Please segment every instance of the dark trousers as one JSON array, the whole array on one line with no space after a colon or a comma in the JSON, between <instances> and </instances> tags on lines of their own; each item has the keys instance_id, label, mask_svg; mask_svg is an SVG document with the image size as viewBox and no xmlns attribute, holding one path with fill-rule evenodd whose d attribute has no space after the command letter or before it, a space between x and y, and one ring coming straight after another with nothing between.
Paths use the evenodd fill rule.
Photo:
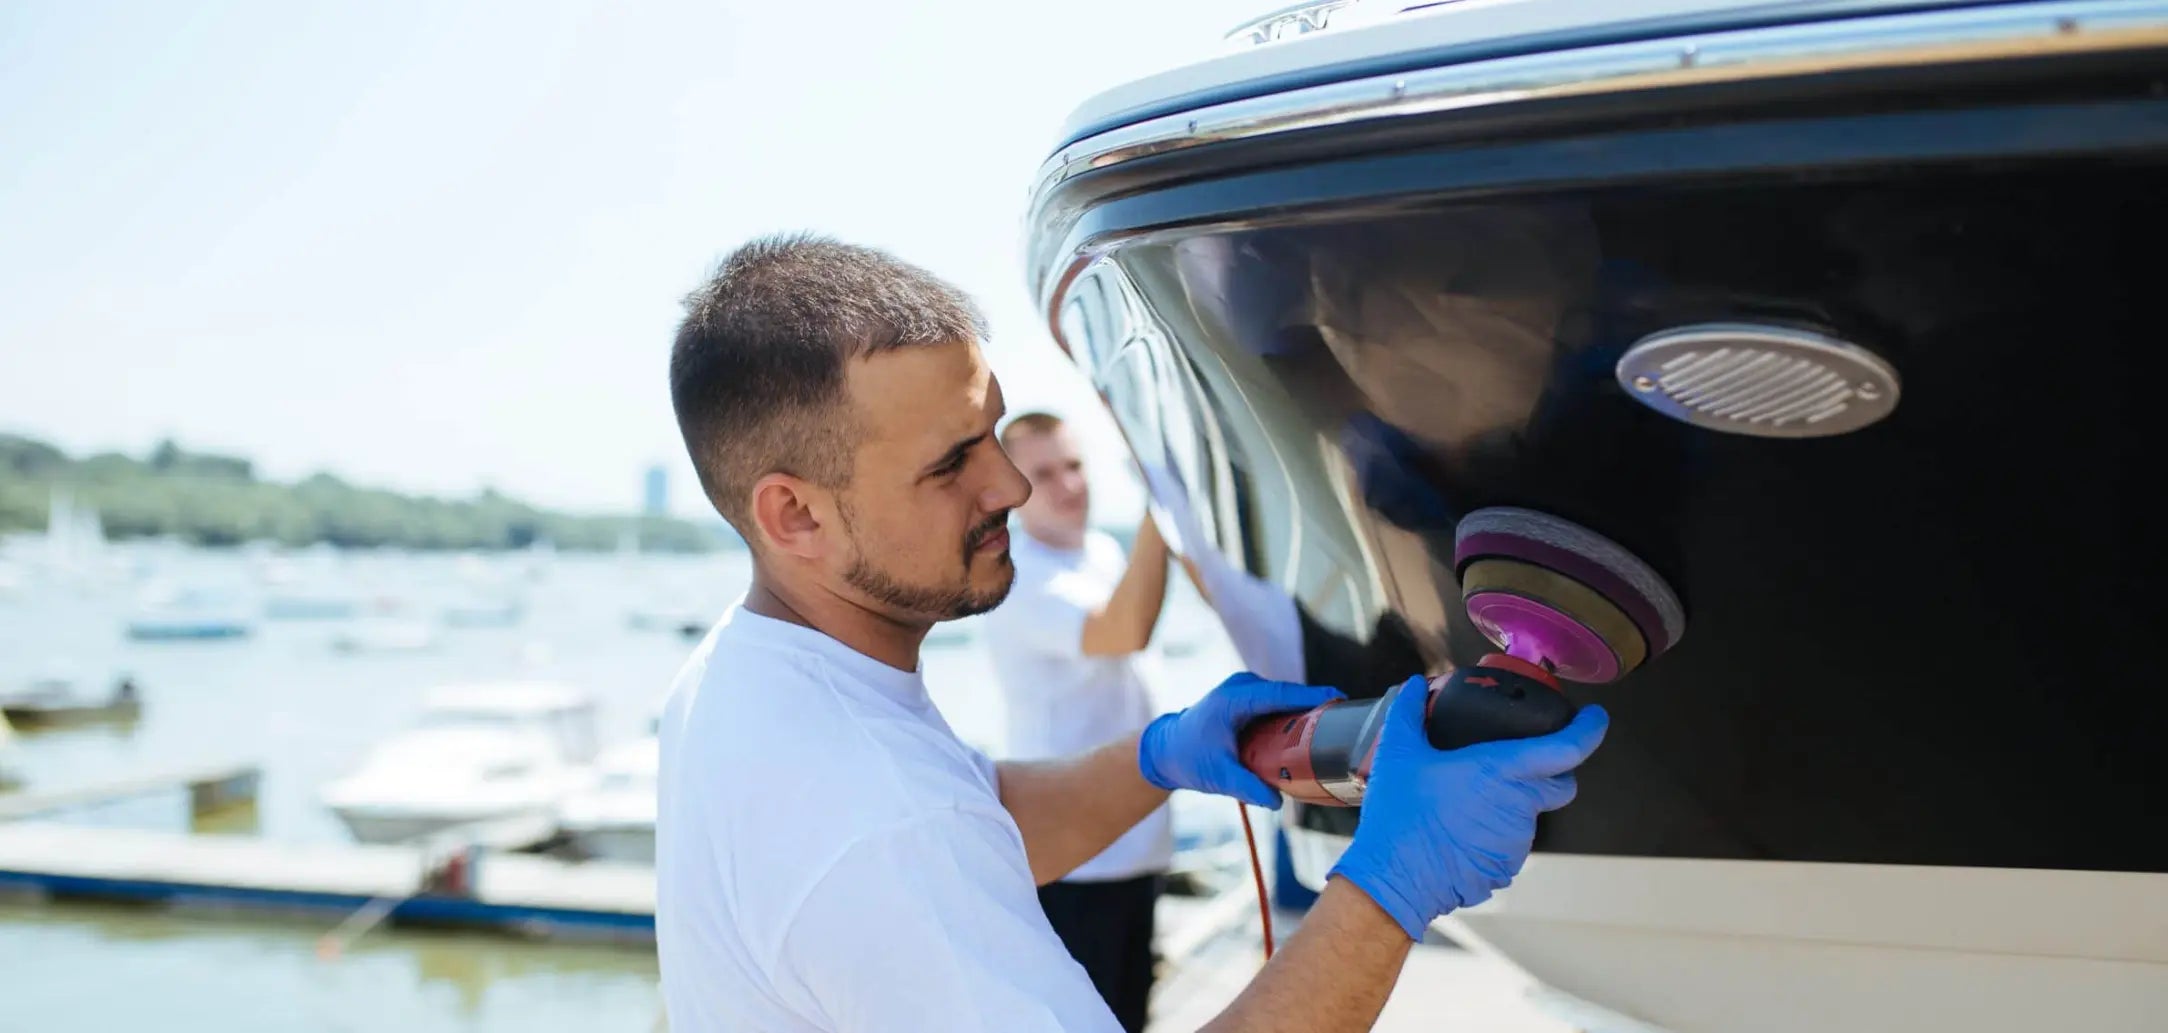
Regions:
<instances>
[{"instance_id":1,"label":"dark trousers","mask_svg":"<svg viewBox=\"0 0 2168 1033\"><path fill-rule=\"evenodd\" d=\"M1157 874L1121 880L1097 882L1056 882L1039 888L1039 899L1052 927L1075 959L1081 964L1123 1028L1131 1033L1143 1033L1153 975L1152 943L1155 905L1161 879Z\"/></svg>"}]
</instances>

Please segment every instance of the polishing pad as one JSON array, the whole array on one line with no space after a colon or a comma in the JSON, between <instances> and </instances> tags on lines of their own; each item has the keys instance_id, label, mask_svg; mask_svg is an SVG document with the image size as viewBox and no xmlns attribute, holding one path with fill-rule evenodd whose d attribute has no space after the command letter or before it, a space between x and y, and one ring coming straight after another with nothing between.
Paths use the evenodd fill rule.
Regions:
<instances>
[{"instance_id":1,"label":"polishing pad","mask_svg":"<svg viewBox=\"0 0 2168 1033\"><path fill-rule=\"evenodd\" d=\"M1617 679L1674 645L1684 632L1684 610L1670 586L1643 561L1608 538L1568 521L1528 509L1496 507L1472 512L1458 523L1455 561L1470 616L1487 637L1521 658L1549 663L1561 677L1580 682L1604 682Z\"/></svg>"}]
</instances>

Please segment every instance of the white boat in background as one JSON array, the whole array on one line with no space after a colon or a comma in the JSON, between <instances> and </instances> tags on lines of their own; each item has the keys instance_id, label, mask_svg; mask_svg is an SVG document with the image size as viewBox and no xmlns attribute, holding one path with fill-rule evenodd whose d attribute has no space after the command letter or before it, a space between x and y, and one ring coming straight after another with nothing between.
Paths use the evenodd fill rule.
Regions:
<instances>
[{"instance_id":1,"label":"white boat in background","mask_svg":"<svg viewBox=\"0 0 2168 1033\"><path fill-rule=\"evenodd\" d=\"M132 722L141 717L142 699L140 690L133 677L123 674L116 678L110 690L102 691L92 688L90 679L62 668L50 671L36 678L20 689L0 690L0 720L25 729L58 727L99 722Z\"/></svg>"},{"instance_id":2,"label":"white boat in background","mask_svg":"<svg viewBox=\"0 0 2168 1033\"><path fill-rule=\"evenodd\" d=\"M626 626L635 631L668 631L689 638L695 638L705 634L731 605L728 598L717 593L705 582L676 581L645 586L637 597L638 601L626 611Z\"/></svg>"},{"instance_id":3,"label":"white boat in background","mask_svg":"<svg viewBox=\"0 0 2168 1033\"><path fill-rule=\"evenodd\" d=\"M351 618L360 610L359 600L350 594L334 592L284 591L267 596L264 603L264 617L271 620L333 620Z\"/></svg>"},{"instance_id":4,"label":"white boat in background","mask_svg":"<svg viewBox=\"0 0 2168 1033\"><path fill-rule=\"evenodd\" d=\"M565 800L559 811L559 827L583 858L652 864L654 856L659 739L649 736L609 749L598 758L591 783Z\"/></svg>"},{"instance_id":5,"label":"white boat in background","mask_svg":"<svg viewBox=\"0 0 2168 1033\"><path fill-rule=\"evenodd\" d=\"M104 574L107 542L101 518L94 507L77 505L72 494L64 489L55 487L49 499L47 527L43 537L44 549L43 560L49 575L64 580L94 579Z\"/></svg>"},{"instance_id":6,"label":"white boat in background","mask_svg":"<svg viewBox=\"0 0 2168 1033\"><path fill-rule=\"evenodd\" d=\"M352 571L344 566L336 553L313 548L303 552L261 556L256 561L256 580L262 593L264 619L286 621L346 619L360 614L364 610L362 593L354 583Z\"/></svg>"},{"instance_id":7,"label":"white boat in background","mask_svg":"<svg viewBox=\"0 0 2168 1033\"><path fill-rule=\"evenodd\" d=\"M491 627L508 627L518 624L525 616L525 603L518 598L510 595L494 596L476 594L456 600L442 608L440 615L442 623L448 627L470 628Z\"/></svg>"},{"instance_id":8,"label":"white boat in background","mask_svg":"<svg viewBox=\"0 0 2168 1033\"><path fill-rule=\"evenodd\" d=\"M342 627L331 636L332 649L349 653L388 653L425 651L437 647L441 637L438 628L430 622L412 618L393 616L360 618Z\"/></svg>"},{"instance_id":9,"label":"white boat in background","mask_svg":"<svg viewBox=\"0 0 2168 1033\"><path fill-rule=\"evenodd\" d=\"M636 606L628 611L626 620L627 628L642 631L670 631L686 634L702 633L720 617L721 608L710 613L689 605L680 606L672 605Z\"/></svg>"},{"instance_id":10,"label":"white boat in background","mask_svg":"<svg viewBox=\"0 0 2168 1033\"><path fill-rule=\"evenodd\" d=\"M443 626L459 628L510 627L524 619L526 611L525 588L517 565L507 565L499 559L470 554L459 557L454 566L457 585L448 599L437 608L437 615Z\"/></svg>"},{"instance_id":11,"label":"white boat in background","mask_svg":"<svg viewBox=\"0 0 2168 1033\"><path fill-rule=\"evenodd\" d=\"M563 800L592 777L586 766L596 755L595 706L590 696L573 687L551 683L508 682L450 686L429 693L417 724L374 748L355 771L323 788L320 800L341 819L357 842L402 843L461 825L512 818L554 817Z\"/></svg>"},{"instance_id":12,"label":"white boat in background","mask_svg":"<svg viewBox=\"0 0 2168 1033\"><path fill-rule=\"evenodd\" d=\"M231 638L247 636L254 631L254 613L237 595L202 588L167 585L154 585L144 592L126 623L127 637L142 640L182 640Z\"/></svg>"}]
</instances>

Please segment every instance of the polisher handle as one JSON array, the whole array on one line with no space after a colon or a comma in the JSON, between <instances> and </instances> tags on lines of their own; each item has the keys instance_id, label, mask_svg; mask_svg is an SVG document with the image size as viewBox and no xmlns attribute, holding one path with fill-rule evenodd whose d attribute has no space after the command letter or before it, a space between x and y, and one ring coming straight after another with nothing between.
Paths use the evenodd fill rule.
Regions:
<instances>
[{"instance_id":1,"label":"polisher handle","mask_svg":"<svg viewBox=\"0 0 2168 1033\"><path fill-rule=\"evenodd\" d=\"M1443 678L1432 680L1425 722L1426 738L1436 749L1448 750L1482 742L1535 737L1558 731L1570 723L1578 709L1554 685L1506 666L1491 666L1487 657L1484 663L1455 670Z\"/></svg>"},{"instance_id":2,"label":"polisher handle","mask_svg":"<svg viewBox=\"0 0 2168 1033\"><path fill-rule=\"evenodd\" d=\"M1271 715L1255 720L1238 734L1238 750L1242 763L1269 784L1296 800L1328 806L1357 806L1361 802L1389 701L1402 689L1396 686L1379 699L1335 701L1309 711ZM1577 711L1545 670L1512 657L1496 655L1428 682L1425 724L1426 739L1439 750L1453 749L1481 742L1534 737L1555 732L1569 724Z\"/></svg>"}]
</instances>

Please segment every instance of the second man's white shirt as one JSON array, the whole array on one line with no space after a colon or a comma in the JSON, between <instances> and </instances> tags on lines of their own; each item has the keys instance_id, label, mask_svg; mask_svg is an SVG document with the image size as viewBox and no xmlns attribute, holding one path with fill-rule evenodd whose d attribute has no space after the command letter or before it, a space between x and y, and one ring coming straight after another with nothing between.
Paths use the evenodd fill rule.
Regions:
<instances>
[{"instance_id":1,"label":"second man's white shirt","mask_svg":"<svg viewBox=\"0 0 2168 1033\"><path fill-rule=\"evenodd\" d=\"M1007 754L1018 760L1061 758L1086 752L1141 730L1154 714L1137 656L1086 656L1081 649L1084 622L1107 603L1128 566L1120 545L1105 532L1089 531L1081 549L1062 549L1047 545L1018 528L1010 549L1017 576L1009 597L987 617L986 636L1007 707ZM1172 859L1172 828L1167 808L1159 808L1100 854L1065 877L1065 881L1107 881L1166 871Z\"/></svg>"}]
</instances>

